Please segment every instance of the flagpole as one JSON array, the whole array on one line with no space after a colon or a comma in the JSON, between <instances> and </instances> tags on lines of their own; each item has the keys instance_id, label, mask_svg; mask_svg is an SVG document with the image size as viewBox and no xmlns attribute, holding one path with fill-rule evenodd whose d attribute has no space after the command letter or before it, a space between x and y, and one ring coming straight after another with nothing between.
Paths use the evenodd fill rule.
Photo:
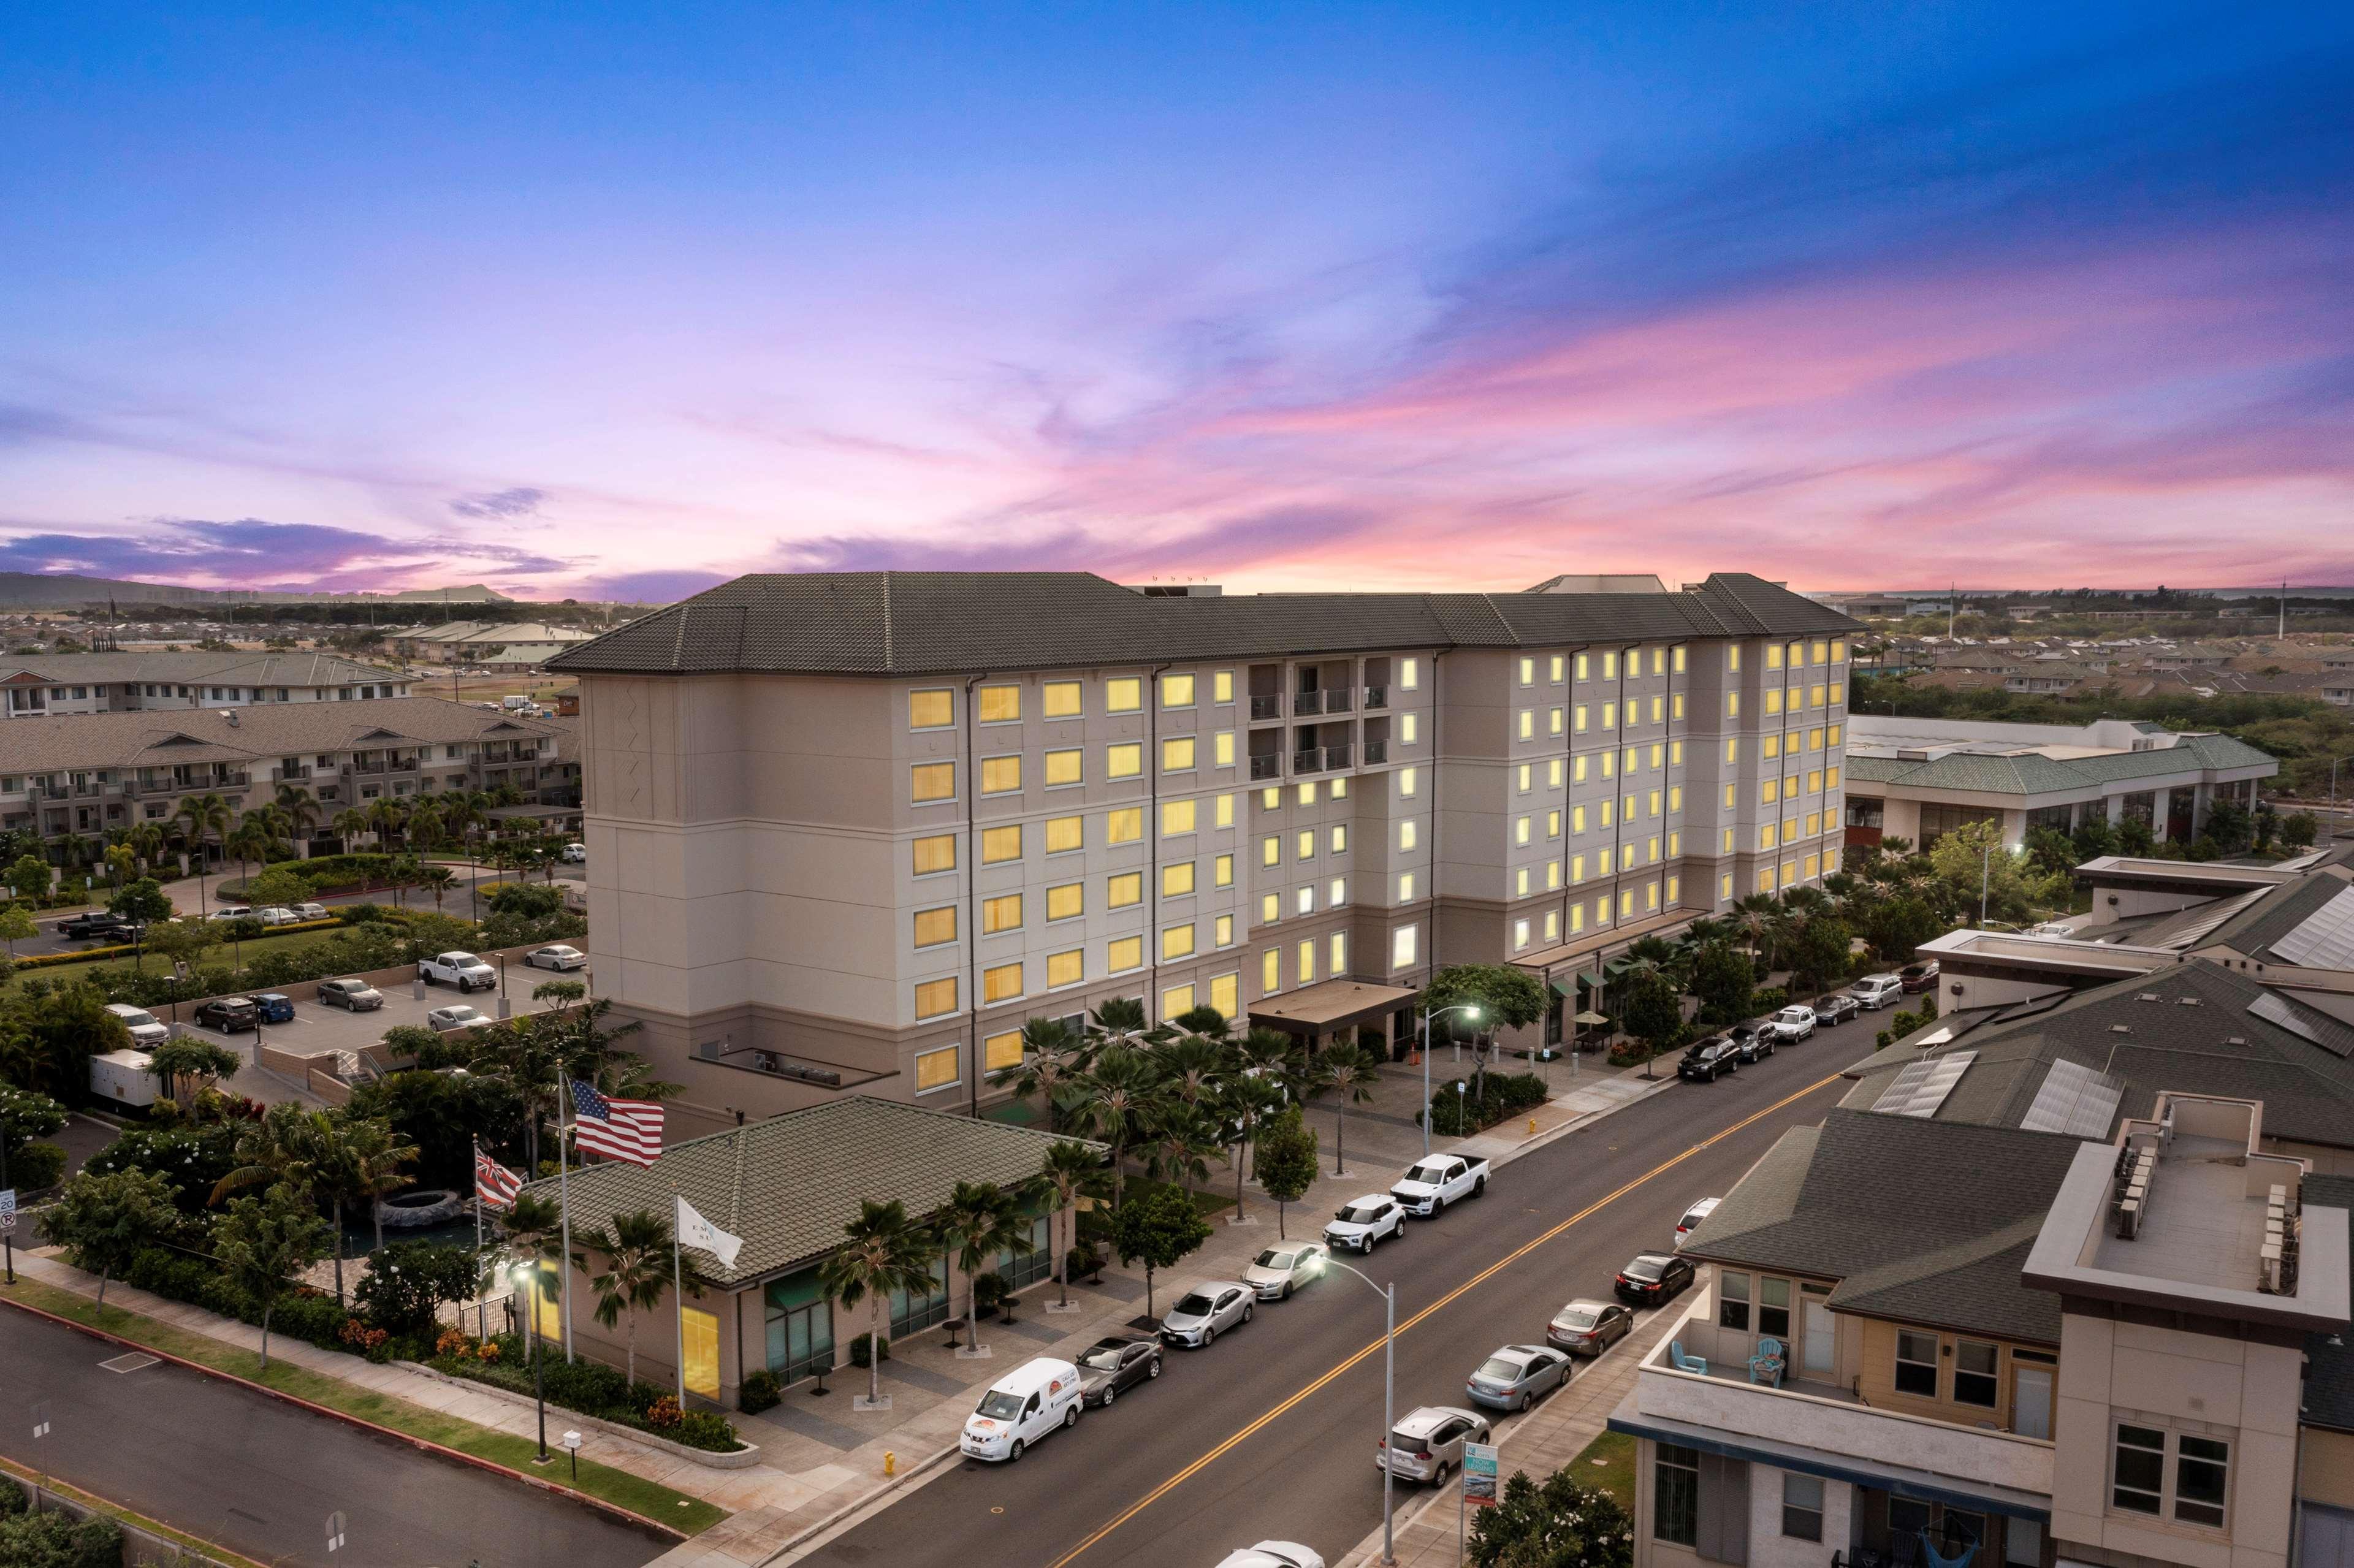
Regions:
<instances>
[{"instance_id":1,"label":"flagpole","mask_svg":"<svg viewBox=\"0 0 2354 1568\"><path fill-rule=\"evenodd\" d=\"M686 1393L684 1361L684 1302L682 1251L675 1224L673 1229L674 1301L676 1310L676 1355L678 1402L681 1414L684 1414Z\"/></svg>"},{"instance_id":2,"label":"flagpole","mask_svg":"<svg viewBox=\"0 0 2354 1568\"><path fill-rule=\"evenodd\" d=\"M487 1339L486 1325L486 1294L482 1269L483 1241L482 1176L479 1137L469 1138L472 1147L476 1227L477 1233L476 1256L478 1307L478 1339ZM462 1335L462 1312L460 1319L460 1329Z\"/></svg>"},{"instance_id":3,"label":"flagpole","mask_svg":"<svg viewBox=\"0 0 2354 1568\"><path fill-rule=\"evenodd\" d=\"M565 1143L566 1125L564 1108L570 1099L571 1091L567 1070L560 1060L557 1065L558 1079L559 1121L558 1130L560 1223L562 1252L559 1260L560 1302L563 1344L567 1365L573 1361L572 1323L569 1278L571 1268L569 1234L568 1164Z\"/></svg>"}]
</instances>

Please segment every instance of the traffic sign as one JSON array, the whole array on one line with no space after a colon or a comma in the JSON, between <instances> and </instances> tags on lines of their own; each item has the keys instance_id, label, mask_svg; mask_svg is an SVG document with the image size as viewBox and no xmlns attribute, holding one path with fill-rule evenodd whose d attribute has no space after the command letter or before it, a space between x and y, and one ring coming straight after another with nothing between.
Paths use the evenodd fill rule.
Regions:
<instances>
[{"instance_id":1,"label":"traffic sign","mask_svg":"<svg viewBox=\"0 0 2354 1568\"><path fill-rule=\"evenodd\" d=\"M15 1228L17 1209L16 1191L12 1188L0 1189L0 1231L9 1231Z\"/></svg>"},{"instance_id":2,"label":"traffic sign","mask_svg":"<svg viewBox=\"0 0 2354 1568\"><path fill-rule=\"evenodd\" d=\"M1494 1445L1467 1443L1465 1446L1462 1477L1465 1500L1472 1506L1492 1506L1498 1499L1499 1448Z\"/></svg>"}]
</instances>

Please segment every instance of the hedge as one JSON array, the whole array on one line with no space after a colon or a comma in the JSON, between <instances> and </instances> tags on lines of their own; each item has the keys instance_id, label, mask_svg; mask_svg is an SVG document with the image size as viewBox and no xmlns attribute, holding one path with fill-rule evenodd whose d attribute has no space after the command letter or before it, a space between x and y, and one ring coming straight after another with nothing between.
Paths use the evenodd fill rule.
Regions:
<instances>
[{"instance_id":1,"label":"hedge","mask_svg":"<svg viewBox=\"0 0 2354 1568\"><path fill-rule=\"evenodd\" d=\"M1433 1093L1429 1111L1431 1131L1439 1136L1466 1137L1546 1102L1550 1093L1544 1079L1535 1074L1489 1074L1479 1093L1458 1092L1451 1082Z\"/></svg>"},{"instance_id":2,"label":"hedge","mask_svg":"<svg viewBox=\"0 0 2354 1568\"><path fill-rule=\"evenodd\" d=\"M0 1476L0 1563L12 1568L122 1568L125 1541L118 1521L95 1510L80 1519L56 1507L32 1514L26 1493L15 1481Z\"/></svg>"},{"instance_id":3,"label":"hedge","mask_svg":"<svg viewBox=\"0 0 2354 1568\"><path fill-rule=\"evenodd\" d=\"M743 1446L732 1424L714 1412L679 1412L673 1391L640 1381L632 1383L619 1370L589 1360L565 1361L542 1346L542 1369L547 1404L652 1434L705 1451L732 1454ZM528 1397L535 1393L529 1345L520 1333L500 1334L478 1346L461 1334L443 1334L442 1347L427 1363L445 1374L480 1382Z\"/></svg>"}]
</instances>

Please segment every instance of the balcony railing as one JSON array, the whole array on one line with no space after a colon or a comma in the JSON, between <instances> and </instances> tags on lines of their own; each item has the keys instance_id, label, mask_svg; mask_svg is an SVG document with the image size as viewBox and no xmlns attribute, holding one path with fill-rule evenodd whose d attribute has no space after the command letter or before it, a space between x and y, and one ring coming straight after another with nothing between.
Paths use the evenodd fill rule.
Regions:
<instances>
[{"instance_id":1,"label":"balcony railing","mask_svg":"<svg viewBox=\"0 0 2354 1568\"><path fill-rule=\"evenodd\" d=\"M1349 688L1331 688L1323 693L1325 713L1345 713L1351 711L1353 705L1352 694Z\"/></svg>"},{"instance_id":2,"label":"balcony railing","mask_svg":"<svg viewBox=\"0 0 2354 1568\"><path fill-rule=\"evenodd\" d=\"M1273 695L1254 695L1250 699L1250 717L1254 722L1276 719L1281 716L1281 703L1279 697Z\"/></svg>"},{"instance_id":3,"label":"balcony railing","mask_svg":"<svg viewBox=\"0 0 2354 1568\"><path fill-rule=\"evenodd\" d=\"M1385 740L1371 740L1364 743L1363 752L1364 761L1369 766L1385 763L1387 744Z\"/></svg>"},{"instance_id":4,"label":"balcony railing","mask_svg":"<svg viewBox=\"0 0 2354 1568\"><path fill-rule=\"evenodd\" d=\"M1293 757L1293 771L1297 774L1312 773L1347 768L1350 765L1352 747L1346 744L1318 748L1312 747L1296 752Z\"/></svg>"},{"instance_id":5,"label":"balcony railing","mask_svg":"<svg viewBox=\"0 0 2354 1568\"><path fill-rule=\"evenodd\" d=\"M1279 756L1269 754L1254 754L1249 759L1250 767L1249 777L1255 781L1279 778L1281 774L1281 759Z\"/></svg>"},{"instance_id":6,"label":"balcony railing","mask_svg":"<svg viewBox=\"0 0 2354 1568\"><path fill-rule=\"evenodd\" d=\"M1323 711L1323 701L1325 694L1320 691L1299 692L1293 697L1292 711L1297 715L1314 715Z\"/></svg>"},{"instance_id":7,"label":"balcony railing","mask_svg":"<svg viewBox=\"0 0 2354 1568\"><path fill-rule=\"evenodd\" d=\"M1386 685L1370 685L1363 688L1363 707L1368 710L1386 708L1388 693Z\"/></svg>"}]
</instances>

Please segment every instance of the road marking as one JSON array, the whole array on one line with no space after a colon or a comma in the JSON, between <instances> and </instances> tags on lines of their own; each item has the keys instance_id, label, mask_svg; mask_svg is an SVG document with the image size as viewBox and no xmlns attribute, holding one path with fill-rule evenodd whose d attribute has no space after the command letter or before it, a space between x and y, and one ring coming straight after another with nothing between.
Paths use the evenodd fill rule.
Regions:
<instances>
[{"instance_id":1,"label":"road marking","mask_svg":"<svg viewBox=\"0 0 2354 1568\"><path fill-rule=\"evenodd\" d=\"M1744 1118L1628 1181L1469 1278L1397 1326L1396 1334L1403 1335L1481 1284L1615 1202L1717 1143L1842 1078L1836 1072ZM1178 1487L1383 1349L1383 1340L1375 1340L1260 1415L1174 1474L1050 1564L1048 1568L1064 1568Z\"/></svg>"},{"instance_id":2,"label":"road marking","mask_svg":"<svg viewBox=\"0 0 2354 1568\"><path fill-rule=\"evenodd\" d=\"M102 1369L116 1373L128 1373L160 1364L160 1358L150 1354L136 1352L115 1357L99 1363Z\"/></svg>"}]
</instances>

